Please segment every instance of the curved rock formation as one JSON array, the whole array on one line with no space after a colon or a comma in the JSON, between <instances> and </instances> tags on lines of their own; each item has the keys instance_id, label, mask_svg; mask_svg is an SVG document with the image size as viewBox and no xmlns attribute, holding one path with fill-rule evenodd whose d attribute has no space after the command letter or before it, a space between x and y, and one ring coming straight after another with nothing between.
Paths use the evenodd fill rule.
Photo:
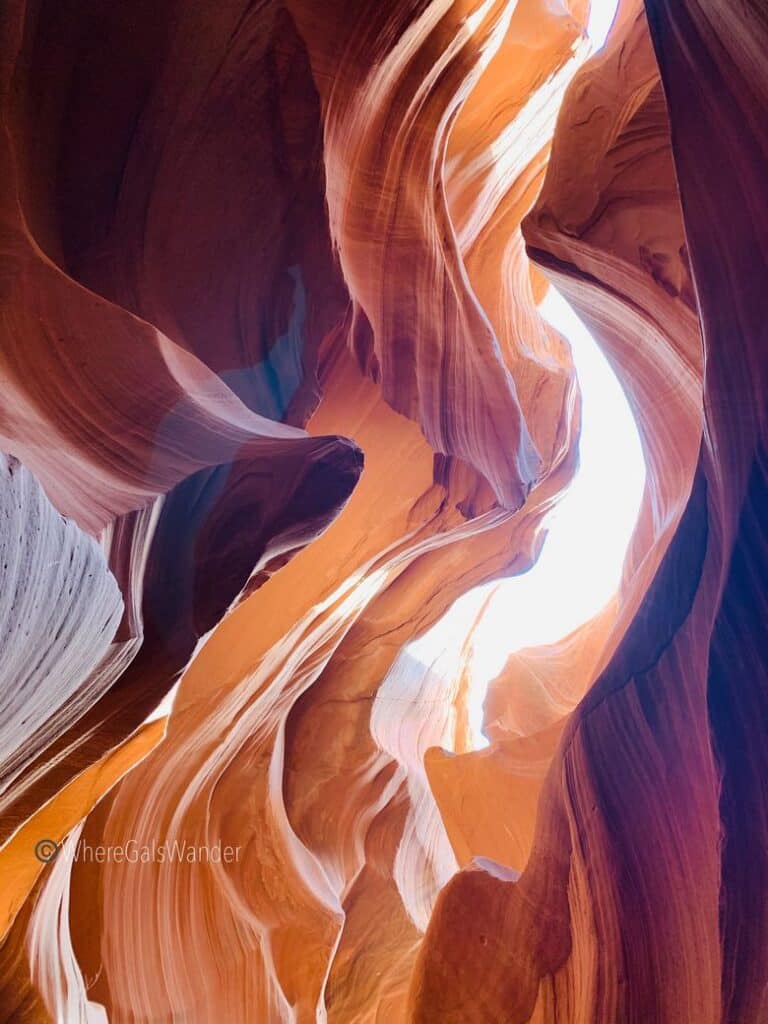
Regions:
<instances>
[{"instance_id":1,"label":"curved rock formation","mask_svg":"<svg viewBox=\"0 0 768 1024\"><path fill-rule=\"evenodd\" d=\"M624 4L608 46L578 73L563 101L558 129L543 188L525 225L529 252L591 327L621 379L638 423L646 464L646 488L641 514L627 558L617 606L554 647L517 652L489 691L488 703L489 732L499 749L456 759L432 755L428 766L432 784L450 827L454 846L462 849L463 864L474 855L492 857L521 870L529 853L541 786L569 715L608 662L631 621L673 535L689 495L701 440L701 343L669 141L667 116L645 18L638 4ZM549 710L537 693L535 734L521 734L503 723L521 712L521 694L530 675L551 699ZM510 819L497 815L497 802L486 797L499 788L521 810ZM461 821L452 821L457 788L463 793ZM585 151L589 153L589 174L584 172Z\"/></svg>"},{"instance_id":2,"label":"curved rock formation","mask_svg":"<svg viewBox=\"0 0 768 1024\"><path fill-rule=\"evenodd\" d=\"M765 169L765 129L754 119L765 104L765 77L756 76L754 58L758 38L765 46L766 23L756 4L725 15L715 2L649 5L648 14L670 115L672 148L705 351L704 429L693 489L675 536L621 646L573 715L547 779L528 867L518 882L481 864L458 876L441 892L412 988L414 1019L498 1020L759 1021L765 1017L762 857L755 839L763 813L759 787L764 736L765 635L759 623L765 584L765 540L759 510L765 507L765 362L762 300L752 285L765 266L760 231L748 200ZM684 293L670 251L662 246L648 268L669 295Z\"/></svg>"},{"instance_id":3,"label":"curved rock formation","mask_svg":"<svg viewBox=\"0 0 768 1024\"><path fill-rule=\"evenodd\" d=\"M268 1L91 3L13 0L0 20L0 374L0 1021L69 1024L328 1022L762 1024L766 1017L766 650L764 226L768 24L758 1L623 0L605 48L590 57L583 0ZM472 749L473 637L484 608L427 664L415 643L472 587L529 570L541 550L546 521L578 467L580 398L569 346L537 308L550 282L570 301L609 358L637 419L647 470L642 506L617 594L599 614L556 644L514 652L484 698L485 749Z\"/></svg>"}]
</instances>

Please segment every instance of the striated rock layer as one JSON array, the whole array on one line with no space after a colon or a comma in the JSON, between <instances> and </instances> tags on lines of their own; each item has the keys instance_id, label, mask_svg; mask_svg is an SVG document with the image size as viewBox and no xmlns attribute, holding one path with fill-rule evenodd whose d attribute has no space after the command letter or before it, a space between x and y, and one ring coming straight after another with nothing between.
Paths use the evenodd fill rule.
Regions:
<instances>
[{"instance_id":1,"label":"striated rock layer","mask_svg":"<svg viewBox=\"0 0 768 1024\"><path fill-rule=\"evenodd\" d=\"M704 342L704 431L691 493L677 531L621 645L575 712L565 732L542 794L534 843L526 870L517 883L500 871L475 867L455 877L441 893L415 972L411 1003L414 1020L763 1021L766 1017L764 878L758 834L764 820L765 634L762 620L766 579L764 526L766 409L764 300L756 285L766 268L761 224L750 201L765 173L766 137L758 112L765 107L766 78L756 73L756 45L765 46L767 25L758 4L725 11L715 3L648 4L648 18L669 112L672 155L679 184L687 246ZM574 302L584 293L585 254L580 237L547 246L549 202L546 188L528 226L532 253L573 285ZM672 252L664 246L640 254L670 296L685 294Z\"/></svg>"},{"instance_id":2,"label":"striated rock layer","mask_svg":"<svg viewBox=\"0 0 768 1024\"><path fill-rule=\"evenodd\" d=\"M0 20L0 1021L75 1024L162 1022L537 1024L763 1024L768 1018L766 556L765 182L768 178L768 23L759 0L623 0L605 48L590 57L586 0L201 1L121 4L10 0ZM428 665L409 647L473 586L529 570L543 545L545 520L577 470L580 399L569 347L536 308L551 282L568 298L609 358L638 422L647 471L642 507L616 596L598 615L556 644L513 652L484 698L486 748L472 750L473 621Z\"/></svg>"}]
</instances>

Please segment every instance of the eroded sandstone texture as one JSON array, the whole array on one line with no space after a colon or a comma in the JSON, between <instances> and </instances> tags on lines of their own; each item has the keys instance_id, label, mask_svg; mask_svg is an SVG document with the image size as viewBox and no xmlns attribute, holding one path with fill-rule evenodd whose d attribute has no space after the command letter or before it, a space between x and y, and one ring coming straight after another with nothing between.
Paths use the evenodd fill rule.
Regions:
<instances>
[{"instance_id":1,"label":"eroded sandstone texture","mask_svg":"<svg viewBox=\"0 0 768 1024\"><path fill-rule=\"evenodd\" d=\"M21 1024L280 1024L766 1024L768 1020L768 453L768 14L761 0L623 0L605 48L591 56L585 0L5 0L0 30L0 1020ZM642 508L615 600L560 644L515 652L485 697L487 747L473 751L468 723L472 622L441 661L425 667L406 647L473 586L529 569L542 546L542 520L577 468L580 399L568 345L536 309L551 281L585 320L620 378L638 423L648 472Z\"/></svg>"}]
</instances>

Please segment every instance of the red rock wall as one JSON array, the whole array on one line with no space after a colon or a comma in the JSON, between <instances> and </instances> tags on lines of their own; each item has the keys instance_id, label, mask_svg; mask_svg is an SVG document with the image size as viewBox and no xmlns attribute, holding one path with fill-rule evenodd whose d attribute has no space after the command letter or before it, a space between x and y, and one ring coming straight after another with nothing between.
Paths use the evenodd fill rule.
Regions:
<instances>
[{"instance_id":1,"label":"red rock wall","mask_svg":"<svg viewBox=\"0 0 768 1024\"><path fill-rule=\"evenodd\" d=\"M758 0L728 6L715 0L624 0L605 49L587 60L586 3L496 0L114 4L11 0L0 18L0 869L0 1019L10 1022L423 1022L427 1024L763 1024L768 1019L766 799L766 376L764 180L768 180L768 20ZM490 688L484 711L489 747L472 752L467 729L471 623L438 663L425 667L406 648L473 586L529 569L541 548L541 520L569 484L577 464L580 403L569 347L536 309L549 280L569 299L609 358L637 419L648 473L642 508L615 600L561 643L514 653ZM89 862L74 851L90 847L230 846L238 857L221 863ZM42 838L63 846L48 864L33 852Z\"/></svg>"}]
</instances>

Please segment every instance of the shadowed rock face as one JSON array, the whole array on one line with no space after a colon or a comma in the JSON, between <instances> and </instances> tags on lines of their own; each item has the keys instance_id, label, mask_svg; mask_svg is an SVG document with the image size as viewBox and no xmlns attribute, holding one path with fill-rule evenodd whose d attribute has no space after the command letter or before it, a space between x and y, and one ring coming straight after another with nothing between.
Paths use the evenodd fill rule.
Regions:
<instances>
[{"instance_id":1,"label":"shadowed rock face","mask_svg":"<svg viewBox=\"0 0 768 1024\"><path fill-rule=\"evenodd\" d=\"M623 0L605 48L592 57L584 31L589 4L526 0L93 2L9 0L0 22L0 1021L56 1024L410 1022L429 1024L764 1024L768 1017L768 749L767 332L768 20L759 0ZM569 346L537 311L549 281L569 299L612 363L636 417L647 468L643 503L615 600L559 644L513 653L486 696L488 748L471 750L468 725L473 623L432 666L407 649L471 587L530 569L542 545L542 519L569 485L577 465L580 401Z\"/></svg>"}]
</instances>

